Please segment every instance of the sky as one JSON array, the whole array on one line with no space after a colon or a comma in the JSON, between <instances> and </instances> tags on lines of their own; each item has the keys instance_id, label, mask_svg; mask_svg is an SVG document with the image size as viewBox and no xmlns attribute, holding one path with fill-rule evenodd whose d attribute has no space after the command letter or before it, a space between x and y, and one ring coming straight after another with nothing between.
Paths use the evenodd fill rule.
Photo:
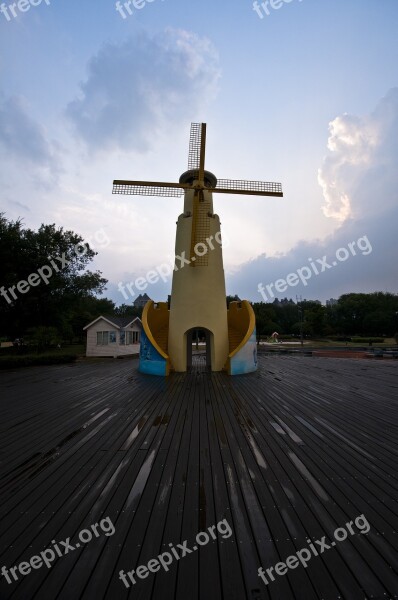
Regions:
<instances>
[{"instance_id":1,"label":"sky","mask_svg":"<svg viewBox=\"0 0 398 600\"><path fill-rule=\"evenodd\" d=\"M397 243L398 201L398 3L394 0L273 0L253 5L253 1L136 0L116 5L115 0L98 0L91 4L71 0L6 0L0 7L0 146L1 210L11 221L19 218L31 229L48 222L80 234L98 252L94 265L108 281L106 295L118 304L132 302L143 290L154 300L164 300L171 289L171 276L138 290L134 282L174 258L176 220L183 207L183 199L112 195L112 179L176 181L187 168L190 122L207 122L206 168L220 178L260 180L282 182L284 198L214 195L214 210L221 217L227 293L256 302L286 297L327 300L349 292L398 291ZM131 292L121 292L119 283L130 284Z\"/></svg>"}]
</instances>

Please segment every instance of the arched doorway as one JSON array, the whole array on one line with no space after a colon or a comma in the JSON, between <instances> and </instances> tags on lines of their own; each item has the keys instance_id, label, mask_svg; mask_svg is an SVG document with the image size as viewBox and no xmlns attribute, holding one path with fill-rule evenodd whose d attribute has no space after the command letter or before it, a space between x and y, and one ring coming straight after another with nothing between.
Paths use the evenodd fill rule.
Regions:
<instances>
[{"instance_id":1,"label":"arched doorway","mask_svg":"<svg viewBox=\"0 0 398 600\"><path fill-rule=\"evenodd\" d=\"M187 349L187 372L192 372L193 370L201 372L207 372L211 371L211 333L208 329L196 327L186 331Z\"/></svg>"}]
</instances>

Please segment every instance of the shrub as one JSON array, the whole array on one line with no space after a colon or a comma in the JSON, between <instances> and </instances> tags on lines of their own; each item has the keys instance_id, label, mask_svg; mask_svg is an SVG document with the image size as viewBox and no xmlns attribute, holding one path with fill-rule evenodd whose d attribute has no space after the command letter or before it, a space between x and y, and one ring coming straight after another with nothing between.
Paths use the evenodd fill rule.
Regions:
<instances>
[{"instance_id":1,"label":"shrub","mask_svg":"<svg viewBox=\"0 0 398 600\"><path fill-rule=\"evenodd\" d=\"M384 338L380 337L353 337L352 340L353 343L363 343L365 344L369 342L376 343L382 343L384 342Z\"/></svg>"}]
</instances>

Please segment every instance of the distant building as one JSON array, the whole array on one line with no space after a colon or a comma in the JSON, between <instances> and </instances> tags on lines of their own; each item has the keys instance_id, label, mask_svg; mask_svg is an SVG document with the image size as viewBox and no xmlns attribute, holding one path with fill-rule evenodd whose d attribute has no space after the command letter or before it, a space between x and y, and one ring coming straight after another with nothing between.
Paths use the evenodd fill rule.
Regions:
<instances>
[{"instance_id":1,"label":"distant building","mask_svg":"<svg viewBox=\"0 0 398 600\"><path fill-rule=\"evenodd\" d=\"M100 357L111 356L115 358L118 356L138 353L140 344L142 325L141 320L137 317L126 317L100 316L83 328L87 333L87 339L86 356L92 356Z\"/></svg>"},{"instance_id":2,"label":"distant building","mask_svg":"<svg viewBox=\"0 0 398 600\"><path fill-rule=\"evenodd\" d=\"M143 308L148 301L151 300L147 294L145 292L144 294L140 294L135 300L133 303L134 307L137 308Z\"/></svg>"},{"instance_id":3,"label":"distant building","mask_svg":"<svg viewBox=\"0 0 398 600\"><path fill-rule=\"evenodd\" d=\"M326 300L326 306L331 306L329 307L335 306L338 302L338 300L333 298L332 298L328 300Z\"/></svg>"}]
</instances>

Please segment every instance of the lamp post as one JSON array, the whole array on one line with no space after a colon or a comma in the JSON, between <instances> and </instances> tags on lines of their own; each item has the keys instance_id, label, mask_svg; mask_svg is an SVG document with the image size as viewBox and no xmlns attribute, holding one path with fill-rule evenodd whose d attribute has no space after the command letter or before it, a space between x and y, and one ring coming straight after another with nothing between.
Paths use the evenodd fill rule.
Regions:
<instances>
[{"instance_id":1,"label":"lamp post","mask_svg":"<svg viewBox=\"0 0 398 600\"><path fill-rule=\"evenodd\" d=\"M300 336L301 350L303 354L303 314L302 301L302 297L300 296L299 298L296 294L296 299L298 307L299 316L300 330Z\"/></svg>"}]
</instances>

